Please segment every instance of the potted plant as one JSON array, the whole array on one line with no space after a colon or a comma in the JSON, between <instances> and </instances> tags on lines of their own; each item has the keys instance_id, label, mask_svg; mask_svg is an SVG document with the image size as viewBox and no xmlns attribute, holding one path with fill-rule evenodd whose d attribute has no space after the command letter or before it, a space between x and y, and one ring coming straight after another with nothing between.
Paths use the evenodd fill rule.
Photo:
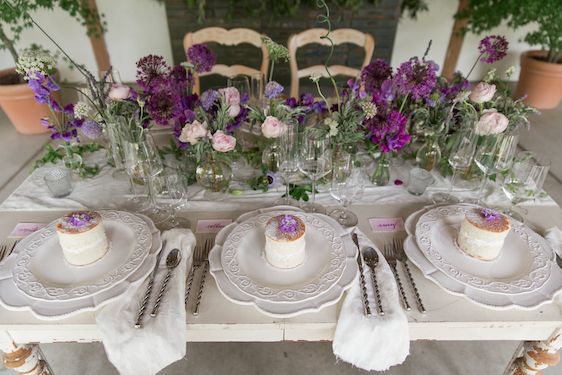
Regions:
<instances>
[{"instance_id":1,"label":"potted plant","mask_svg":"<svg viewBox=\"0 0 562 375\"><path fill-rule=\"evenodd\" d=\"M506 20L509 27L516 29L528 25L538 25L535 30L527 32L523 40L532 46L540 46L542 50L533 50L523 53L521 57L521 69L518 86L516 92L517 97L526 96L525 100L526 104L541 109L547 109L556 107L562 99L562 3L558 0L544 0L540 1L518 0L505 1L495 0L470 0L469 6L456 16L468 19L468 30L478 33L491 29L499 25L502 21Z\"/></svg>"}]
</instances>

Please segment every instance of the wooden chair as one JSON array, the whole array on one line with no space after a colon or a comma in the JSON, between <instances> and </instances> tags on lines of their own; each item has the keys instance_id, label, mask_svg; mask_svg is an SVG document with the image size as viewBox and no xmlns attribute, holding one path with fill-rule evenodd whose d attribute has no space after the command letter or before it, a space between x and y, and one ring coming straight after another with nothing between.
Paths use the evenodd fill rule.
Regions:
<instances>
[{"instance_id":1,"label":"wooden chair","mask_svg":"<svg viewBox=\"0 0 562 375\"><path fill-rule=\"evenodd\" d=\"M329 41L320 37L327 33L327 29L317 28L313 28L300 33L291 35L288 41L288 47L290 55L291 81L291 96L298 97L299 93L299 78L308 77L315 73L320 74L323 78L328 76L323 65L316 65L304 68L299 71L296 58L297 49L309 44L319 44L325 46L330 46ZM371 34L352 29L341 29L333 30L330 37L335 45L350 43L364 48L365 54L361 69L370 63L374 51L375 41ZM352 77L358 77L360 73L360 69L340 65L329 66L330 71L333 76L342 75Z\"/></svg>"},{"instance_id":2,"label":"wooden chair","mask_svg":"<svg viewBox=\"0 0 562 375\"><path fill-rule=\"evenodd\" d=\"M210 72L194 75L194 92L200 94L200 76L216 74L230 78L239 75L253 76L261 73L263 76L267 76L269 61L269 55L267 49L263 44L261 38L261 34L253 30L245 28L236 28L228 30L220 27L209 27L193 32L186 33L183 42L185 52L193 45L198 44L212 42L228 46L234 46L244 43L248 43L258 48L261 48L262 54L262 61L260 70L242 65L233 65L229 66L222 64L216 64Z\"/></svg>"}]
</instances>

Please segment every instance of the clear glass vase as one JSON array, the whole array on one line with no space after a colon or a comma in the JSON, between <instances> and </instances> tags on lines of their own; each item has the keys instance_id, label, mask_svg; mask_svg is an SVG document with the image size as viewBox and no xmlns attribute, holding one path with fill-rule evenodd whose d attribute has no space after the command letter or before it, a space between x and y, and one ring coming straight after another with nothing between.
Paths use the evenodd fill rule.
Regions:
<instances>
[{"instance_id":1,"label":"clear glass vase","mask_svg":"<svg viewBox=\"0 0 562 375\"><path fill-rule=\"evenodd\" d=\"M126 177L125 162L125 157L123 147L123 141L120 129L120 127L125 126L122 122L125 119L121 118L115 119L117 120L107 122L106 125L107 136L109 145L109 155L111 163L115 168L113 175L115 177Z\"/></svg>"},{"instance_id":2,"label":"clear glass vase","mask_svg":"<svg viewBox=\"0 0 562 375\"><path fill-rule=\"evenodd\" d=\"M262 163L266 170L270 172L276 173L279 171L281 156L281 149L278 141L274 141L265 147L262 153Z\"/></svg>"},{"instance_id":3,"label":"clear glass vase","mask_svg":"<svg viewBox=\"0 0 562 375\"><path fill-rule=\"evenodd\" d=\"M224 192L228 189L232 175L231 169L227 163L216 158L213 153L210 153L200 165L196 168L196 177L197 183L206 189L212 192Z\"/></svg>"},{"instance_id":4,"label":"clear glass vase","mask_svg":"<svg viewBox=\"0 0 562 375\"><path fill-rule=\"evenodd\" d=\"M433 170L438 164L441 158L441 149L438 141L438 137L434 135L427 137L424 144L418 149L416 156L416 162L419 167L428 171Z\"/></svg>"},{"instance_id":5,"label":"clear glass vase","mask_svg":"<svg viewBox=\"0 0 562 375\"><path fill-rule=\"evenodd\" d=\"M371 178L371 182L376 186L385 186L389 184L390 178L390 162L387 154L381 153L378 160L377 160L374 172Z\"/></svg>"}]
</instances>

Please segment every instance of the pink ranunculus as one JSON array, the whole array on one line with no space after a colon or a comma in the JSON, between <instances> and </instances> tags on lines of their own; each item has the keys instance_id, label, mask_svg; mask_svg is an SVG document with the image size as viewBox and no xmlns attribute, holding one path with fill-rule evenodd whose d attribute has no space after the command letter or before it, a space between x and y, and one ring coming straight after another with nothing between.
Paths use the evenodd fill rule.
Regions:
<instances>
[{"instance_id":1,"label":"pink ranunculus","mask_svg":"<svg viewBox=\"0 0 562 375\"><path fill-rule=\"evenodd\" d=\"M489 110L484 110L482 115L477 123L476 122L475 131L477 135L490 135L499 134L505 131L509 123L509 121L507 117L495 109L487 109Z\"/></svg>"},{"instance_id":2,"label":"pink ranunculus","mask_svg":"<svg viewBox=\"0 0 562 375\"><path fill-rule=\"evenodd\" d=\"M219 130L214 133L211 139L213 149L219 152L228 152L234 150L236 143L236 138L232 136L226 134L222 131Z\"/></svg>"},{"instance_id":3,"label":"pink ranunculus","mask_svg":"<svg viewBox=\"0 0 562 375\"><path fill-rule=\"evenodd\" d=\"M131 88L128 86L120 84L113 84L109 91L108 95L111 100L120 101L122 101L128 99L130 95Z\"/></svg>"},{"instance_id":4,"label":"pink ranunculus","mask_svg":"<svg viewBox=\"0 0 562 375\"><path fill-rule=\"evenodd\" d=\"M490 101L493 97L496 91L496 86L493 84L489 84L485 82L479 82L472 90L469 96L470 100L476 103L482 103Z\"/></svg>"},{"instance_id":5,"label":"pink ranunculus","mask_svg":"<svg viewBox=\"0 0 562 375\"><path fill-rule=\"evenodd\" d=\"M262 134L267 138L277 138L283 134L287 130L287 125L282 122L274 116L267 116L263 123L261 127Z\"/></svg>"},{"instance_id":6,"label":"pink ranunculus","mask_svg":"<svg viewBox=\"0 0 562 375\"><path fill-rule=\"evenodd\" d=\"M201 123L195 119L190 125L189 123L184 126L178 139L184 143L189 143L193 145L198 143L200 139L206 137L208 133L206 121Z\"/></svg>"},{"instance_id":7,"label":"pink ranunculus","mask_svg":"<svg viewBox=\"0 0 562 375\"><path fill-rule=\"evenodd\" d=\"M219 90L220 94L224 96L226 103L229 108L228 112L231 117L235 117L239 114L240 110L240 94L238 90L234 87L228 87Z\"/></svg>"}]
</instances>

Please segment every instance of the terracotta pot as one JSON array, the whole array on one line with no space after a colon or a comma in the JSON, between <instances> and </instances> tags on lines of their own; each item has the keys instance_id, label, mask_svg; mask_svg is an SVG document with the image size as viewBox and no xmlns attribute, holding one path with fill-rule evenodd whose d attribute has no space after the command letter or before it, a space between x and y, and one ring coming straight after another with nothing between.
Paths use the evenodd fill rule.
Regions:
<instances>
[{"instance_id":1,"label":"terracotta pot","mask_svg":"<svg viewBox=\"0 0 562 375\"><path fill-rule=\"evenodd\" d=\"M24 134L39 134L49 132L46 128L40 124L40 119L44 117L48 117L51 113L46 104L38 104L35 100L33 91L28 87L26 83L6 85L0 85L0 106L12 123L18 132ZM10 69L0 70L0 79L14 73L16 69L12 68Z\"/></svg>"},{"instance_id":2,"label":"terracotta pot","mask_svg":"<svg viewBox=\"0 0 562 375\"><path fill-rule=\"evenodd\" d=\"M549 63L543 60L537 59L538 58L547 56L545 51L527 51L521 55L521 69L518 86L516 92L516 97L520 97L526 95L525 103L539 109L551 109L557 107L562 99L562 63Z\"/></svg>"}]
</instances>

